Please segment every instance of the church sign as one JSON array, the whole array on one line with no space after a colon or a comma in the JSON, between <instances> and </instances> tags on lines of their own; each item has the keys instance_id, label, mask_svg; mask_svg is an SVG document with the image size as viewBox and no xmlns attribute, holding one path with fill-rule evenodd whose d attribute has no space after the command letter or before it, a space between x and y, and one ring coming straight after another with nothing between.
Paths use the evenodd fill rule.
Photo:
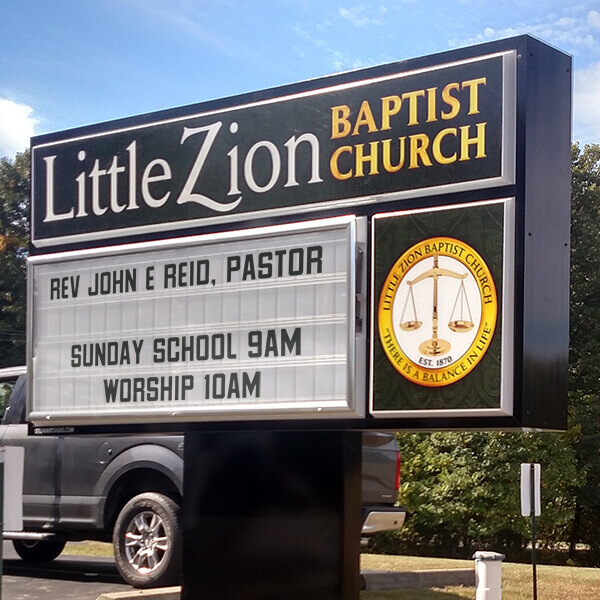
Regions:
<instances>
[{"instance_id":1,"label":"church sign","mask_svg":"<svg viewBox=\"0 0 600 600\"><path fill-rule=\"evenodd\" d=\"M37 137L32 140L32 201L29 270L29 419L42 431L44 426L164 431L229 428L328 429L564 428L566 423L569 270L571 61L568 56L527 35L252 93Z\"/></svg>"}]
</instances>

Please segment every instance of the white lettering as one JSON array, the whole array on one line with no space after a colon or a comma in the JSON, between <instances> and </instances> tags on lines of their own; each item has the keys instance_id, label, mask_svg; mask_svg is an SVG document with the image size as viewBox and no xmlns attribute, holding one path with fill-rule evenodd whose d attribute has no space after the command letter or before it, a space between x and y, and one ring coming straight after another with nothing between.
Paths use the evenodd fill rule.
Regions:
<instances>
[{"instance_id":1,"label":"white lettering","mask_svg":"<svg viewBox=\"0 0 600 600\"><path fill-rule=\"evenodd\" d=\"M291 187L299 185L296 179L296 149L300 143L307 142L311 147L311 178L307 183L317 183L323 181L319 174L319 142L317 137L313 134L309 133L305 133L298 137L292 136L285 144L288 151L288 180L284 187Z\"/></svg>"},{"instance_id":2,"label":"white lettering","mask_svg":"<svg viewBox=\"0 0 600 600\"><path fill-rule=\"evenodd\" d=\"M118 158L115 154L113 161L107 173L110 177L110 206L113 213L120 213L125 209L125 205L120 205L118 202L118 174L122 173L126 170L124 166L118 166Z\"/></svg>"},{"instance_id":3,"label":"white lettering","mask_svg":"<svg viewBox=\"0 0 600 600\"><path fill-rule=\"evenodd\" d=\"M95 159L93 170L89 173L89 177L92 181L92 211L94 215L99 216L103 215L107 211L107 207L100 207L100 192L99 188L100 184L100 176L106 175L107 171L99 168L99 159Z\"/></svg>"},{"instance_id":4,"label":"white lettering","mask_svg":"<svg viewBox=\"0 0 600 600\"><path fill-rule=\"evenodd\" d=\"M136 197L137 191L136 192L137 154L137 144L134 140L127 148L129 156L129 203L126 210L130 210L139 208Z\"/></svg>"},{"instance_id":5,"label":"white lettering","mask_svg":"<svg viewBox=\"0 0 600 600\"><path fill-rule=\"evenodd\" d=\"M150 183L168 180L171 180L171 170L167 161L163 159L156 159L149 163L143 173L141 182L142 188L142 198L147 205L152 208L158 208L165 204L170 195L170 192L166 192L161 198L155 198L150 191ZM159 167L155 170L161 171L151 176L151 172L155 167Z\"/></svg>"},{"instance_id":6,"label":"white lettering","mask_svg":"<svg viewBox=\"0 0 600 600\"><path fill-rule=\"evenodd\" d=\"M202 194L194 193L193 191L201 172L202 168L217 135L222 125L222 122L217 122L210 125L201 127L193 128L184 127L184 129L180 143L182 144L190 137L198 133L206 132L207 134L203 143L202 143L194 164L190 172L183 189L177 200L178 205L189 202L194 202L207 207L217 212L227 212L236 208L242 200L241 196L234 201L227 203L220 203Z\"/></svg>"},{"instance_id":7,"label":"white lettering","mask_svg":"<svg viewBox=\"0 0 600 600\"><path fill-rule=\"evenodd\" d=\"M58 214L54 212L54 162L57 156L53 155L54 156L45 157L44 161L46 164L46 215L43 222L50 222L73 218L73 208L67 213Z\"/></svg>"},{"instance_id":8,"label":"white lettering","mask_svg":"<svg viewBox=\"0 0 600 600\"><path fill-rule=\"evenodd\" d=\"M257 193L263 193L273 188L279 176L281 168L281 159L277 148L272 142L266 141L261 141L254 144L249 151L244 162L244 174L248 187L253 191ZM260 186L256 181L253 172L253 162L255 154L261 148L266 148L271 157L271 175L269 180L265 186Z\"/></svg>"}]
</instances>

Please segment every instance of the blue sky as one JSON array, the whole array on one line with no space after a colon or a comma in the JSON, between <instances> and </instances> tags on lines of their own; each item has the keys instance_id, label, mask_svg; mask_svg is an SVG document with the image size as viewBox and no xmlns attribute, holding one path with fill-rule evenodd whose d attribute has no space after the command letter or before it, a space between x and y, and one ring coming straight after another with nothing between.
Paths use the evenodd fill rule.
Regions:
<instances>
[{"instance_id":1,"label":"blue sky","mask_svg":"<svg viewBox=\"0 0 600 600\"><path fill-rule=\"evenodd\" d=\"M368 3L360 0L4 0L0 4L0 156L11 156L28 146L30 136L276 86L343 71L385 63L520 34L529 33L574 56L574 84L573 140L583 143L600 143L600 0L584 0L571 4L562 0L496 0L490 1L442 0L380 0Z\"/></svg>"}]
</instances>

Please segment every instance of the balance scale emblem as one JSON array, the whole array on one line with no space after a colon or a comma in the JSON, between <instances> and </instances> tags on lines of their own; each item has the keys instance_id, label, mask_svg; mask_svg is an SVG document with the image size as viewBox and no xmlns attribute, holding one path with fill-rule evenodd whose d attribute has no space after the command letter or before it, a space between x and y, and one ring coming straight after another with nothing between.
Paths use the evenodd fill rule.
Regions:
<instances>
[{"instance_id":1,"label":"balance scale emblem","mask_svg":"<svg viewBox=\"0 0 600 600\"><path fill-rule=\"evenodd\" d=\"M425 239L412 246L397 259L387 276L381 292L378 313L378 324L381 344L387 357L398 372L416 384L437 387L451 384L469 374L482 359L490 345L496 325L498 303L494 281L490 269L481 256L469 245L457 239L442 237Z\"/></svg>"}]
</instances>

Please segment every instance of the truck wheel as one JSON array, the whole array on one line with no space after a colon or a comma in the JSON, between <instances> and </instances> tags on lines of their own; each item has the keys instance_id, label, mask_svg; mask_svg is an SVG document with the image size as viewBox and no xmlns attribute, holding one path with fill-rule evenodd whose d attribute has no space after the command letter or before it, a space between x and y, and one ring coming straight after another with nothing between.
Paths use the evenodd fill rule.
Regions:
<instances>
[{"instance_id":1,"label":"truck wheel","mask_svg":"<svg viewBox=\"0 0 600 600\"><path fill-rule=\"evenodd\" d=\"M180 577L181 553L181 539L179 523L179 507L173 500L159 493L149 492L133 497L122 509L117 519L113 532L113 544L116 564L124 580L129 584L138 588L152 588L178 584Z\"/></svg>"},{"instance_id":2,"label":"truck wheel","mask_svg":"<svg viewBox=\"0 0 600 600\"><path fill-rule=\"evenodd\" d=\"M52 561L60 555L66 544L67 541L50 539L51 540L13 540L13 546L18 555L24 560L32 562L41 562Z\"/></svg>"}]
</instances>

